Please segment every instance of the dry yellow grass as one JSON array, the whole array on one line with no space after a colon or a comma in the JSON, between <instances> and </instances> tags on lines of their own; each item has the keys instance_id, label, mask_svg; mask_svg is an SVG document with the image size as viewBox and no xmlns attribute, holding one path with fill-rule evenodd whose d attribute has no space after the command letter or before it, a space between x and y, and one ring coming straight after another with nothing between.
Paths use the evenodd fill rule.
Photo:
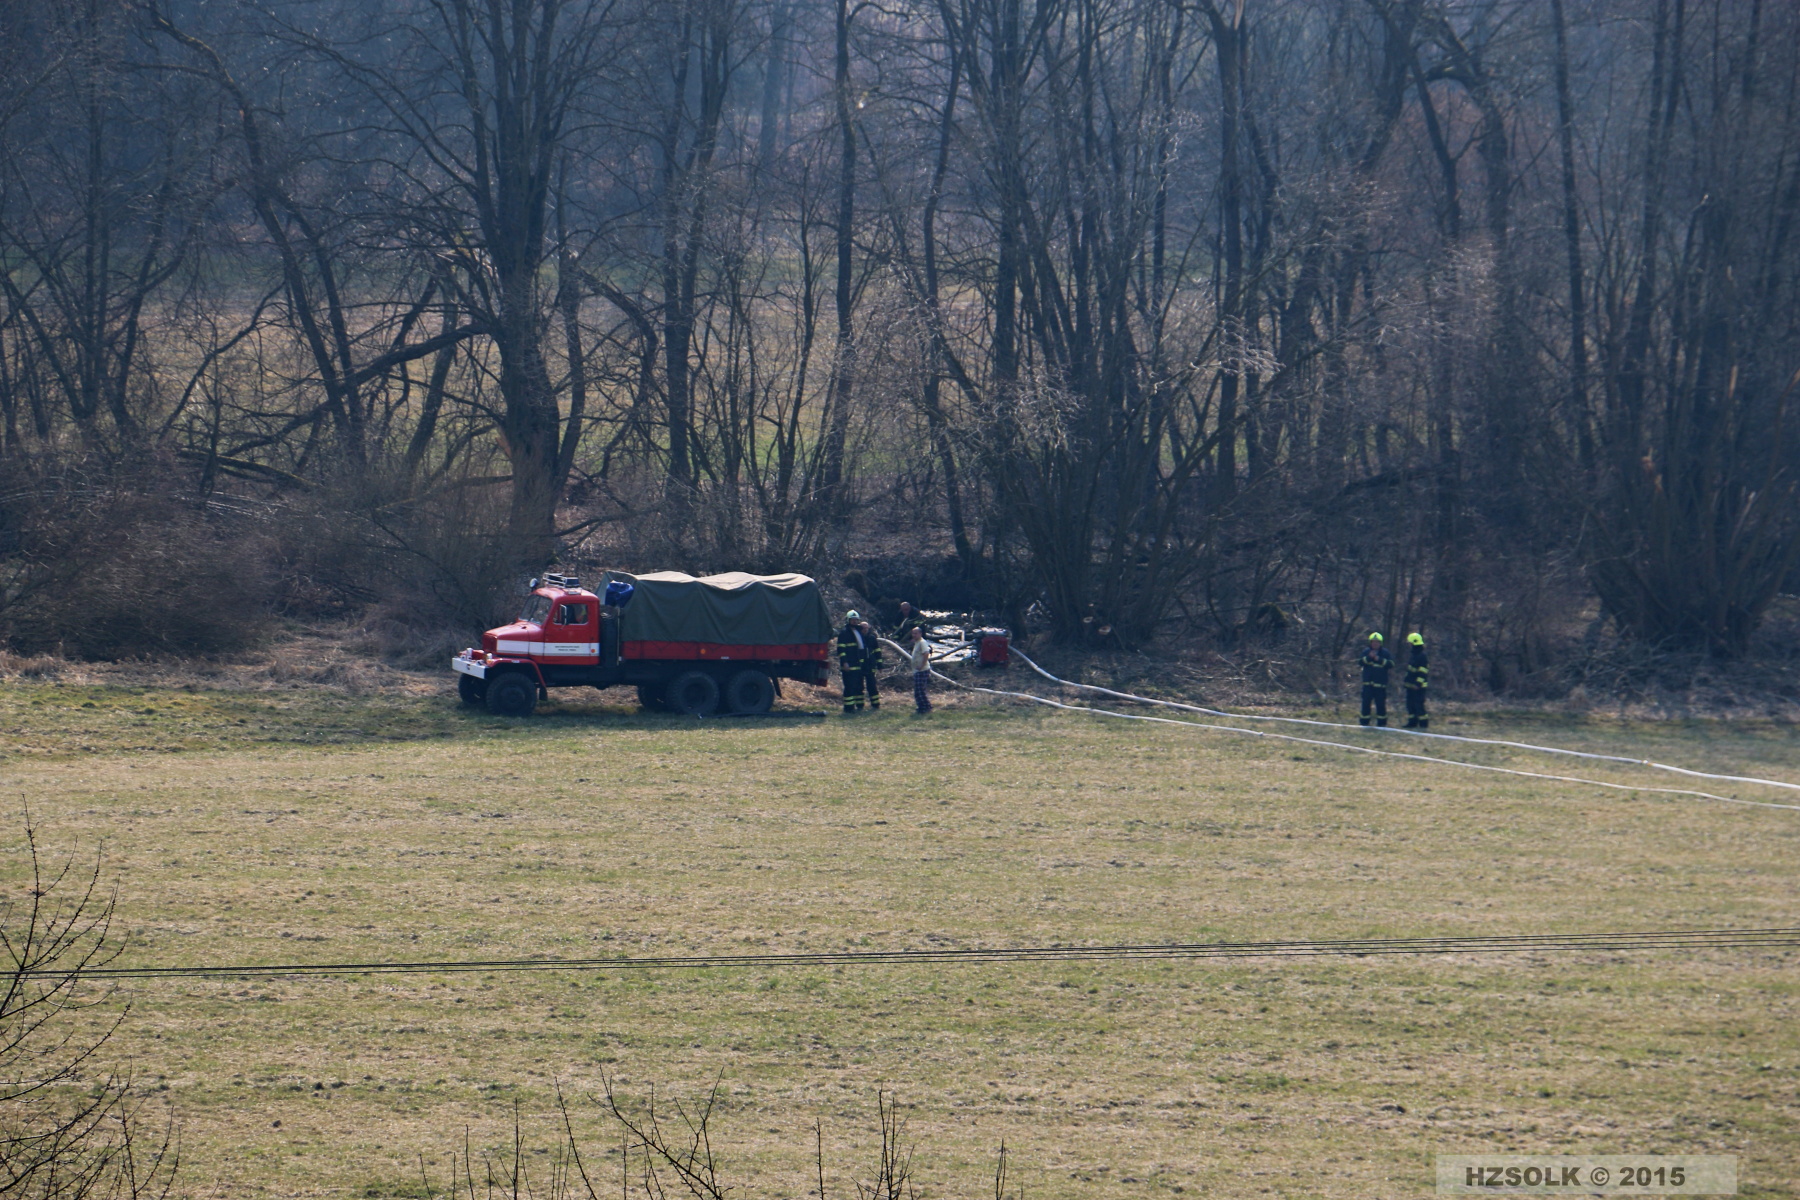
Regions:
<instances>
[{"instance_id":1,"label":"dry yellow grass","mask_svg":"<svg viewBox=\"0 0 1800 1200\"><path fill-rule=\"evenodd\" d=\"M595 707L564 707L526 723L463 715L442 699L65 687L25 681L0 692L0 784L15 810L27 798L50 846L80 852L104 840L134 963L261 963L1412 935L1800 925L1800 813L1648 798L1138 724L968 706L934 716L697 725ZM1432 1154L1476 1150L1739 1153L1746 1196L1800 1191L1800 987L1793 954L1745 952L1238 963L1011 964L133 984L133 1014L111 1049L173 1102L184 1132L183 1190L196 1195L418 1195L419 1162L505 1142L516 1103L537 1148L551 1145L554 1084L584 1098L611 1072L626 1094L726 1091L717 1126L728 1176L758 1196L807 1195L813 1121L821 1118L837 1191L872 1162L875 1089L900 1093L926 1196L991 1194L992 1153L1003 1138L1028 1196L1402 1196L1428 1193ZM1483 729L1800 776L1800 749L1785 729L1590 726L1553 732L1483 717ZM616 1140L583 1099L578 1124L600 1163Z\"/></svg>"}]
</instances>

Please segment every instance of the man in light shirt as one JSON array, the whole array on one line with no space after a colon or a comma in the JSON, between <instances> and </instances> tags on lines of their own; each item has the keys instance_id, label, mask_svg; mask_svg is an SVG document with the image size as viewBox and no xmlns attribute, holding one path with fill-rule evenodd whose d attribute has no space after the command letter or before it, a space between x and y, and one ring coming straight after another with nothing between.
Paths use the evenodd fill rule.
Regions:
<instances>
[{"instance_id":1,"label":"man in light shirt","mask_svg":"<svg viewBox=\"0 0 1800 1200\"><path fill-rule=\"evenodd\" d=\"M927 692L929 675L930 649L921 628L915 625L911 630L908 648L908 659L912 672L914 696L918 714L923 715L933 710Z\"/></svg>"}]
</instances>

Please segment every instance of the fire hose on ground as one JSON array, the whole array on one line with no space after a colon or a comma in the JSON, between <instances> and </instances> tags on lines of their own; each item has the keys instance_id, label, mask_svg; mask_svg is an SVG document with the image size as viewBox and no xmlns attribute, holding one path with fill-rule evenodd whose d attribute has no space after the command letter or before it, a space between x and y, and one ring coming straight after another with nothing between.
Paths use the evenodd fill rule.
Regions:
<instances>
[{"instance_id":1,"label":"fire hose on ground","mask_svg":"<svg viewBox=\"0 0 1800 1200\"><path fill-rule=\"evenodd\" d=\"M930 674L953 687L1091 715L1190 728L1349 751L1355 753L1628 792L1690 797L1746 806L1800 811L1800 805L1744 799L1689 789L1626 784L1511 768L1254 729L1117 711L1063 702L1029 693L977 686L957 680L932 667ZM1800 783L1702 772L1643 759L1602 754L1517 742L1385 727L1371 732L1407 735L1614 762L1688 776L1800 791ZM1122 700L1236 720L1260 720L1363 731L1362 727L1311 719L1239 713L1147 697L1058 678L1013 646L1011 653L1042 677L1061 686L1098 693ZM909 651L888 639L881 640L904 655Z\"/></svg>"}]
</instances>

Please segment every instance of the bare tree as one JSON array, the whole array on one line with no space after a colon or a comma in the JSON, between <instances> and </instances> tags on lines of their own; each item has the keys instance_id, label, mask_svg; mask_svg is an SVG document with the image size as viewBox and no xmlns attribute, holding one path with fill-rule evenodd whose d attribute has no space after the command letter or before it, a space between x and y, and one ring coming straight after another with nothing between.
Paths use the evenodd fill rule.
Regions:
<instances>
[{"instance_id":1,"label":"bare tree","mask_svg":"<svg viewBox=\"0 0 1800 1200\"><path fill-rule=\"evenodd\" d=\"M0 904L0 1138L0 1195L28 1200L160 1200L170 1192L179 1159L172 1124L156 1131L133 1093L131 1080L102 1068L100 1056L128 1012L112 1008L113 995L88 983L83 974L108 965L122 948L109 934L116 896L102 889L99 860L84 877L69 861L52 871L43 863L34 829L27 823L23 837L32 870L22 898L9 895Z\"/></svg>"},{"instance_id":2,"label":"bare tree","mask_svg":"<svg viewBox=\"0 0 1800 1200\"><path fill-rule=\"evenodd\" d=\"M158 357L169 349L152 332L160 298L192 262L220 187L209 176L218 165L218 139L194 134L195 105L176 83L132 63L136 22L128 5L94 0L51 10L40 33L45 70L17 76L23 86L4 101L7 151L0 162L0 342L0 408L5 414L7 446L21 444L20 411L30 414L25 428L37 443L50 444L70 427L86 451L114 457L140 452L166 405Z\"/></svg>"},{"instance_id":3,"label":"bare tree","mask_svg":"<svg viewBox=\"0 0 1800 1200\"><path fill-rule=\"evenodd\" d=\"M393 71L387 61L355 59L353 70L385 107L411 154L405 166L429 191L420 200L419 223L449 264L461 307L478 319L499 355L500 439L512 469L510 531L522 566L549 562L554 550L556 511L579 434L580 412L572 415L568 454L546 340L559 293L543 284L549 268L560 260L551 223L555 175L566 163L593 79L599 74L615 5L593 0L535 0L527 5L490 0L438 0L413 34L424 70L410 76Z\"/></svg>"},{"instance_id":4,"label":"bare tree","mask_svg":"<svg viewBox=\"0 0 1800 1200\"><path fill-rule=\"evenodd\" d=\"M1728 5L1675 5L1656 0L1651 25L1650 67L1636 182L1639 210L1616 227L1635 253L1602 276L1605 404L1599 418L1604 484L1591 498L1590 574L1612 614L1624 628L1653 643L1706 650L1727 657L1743 654L1760 617L1800 560L1800 461L1795 452L1800 346L1791 318L1800 268L1793 231L1800 214L1800 168L1789 151L1800 128L1789 98L1800 85L1800 63L1765 51L1769 38L1795 35L1794 14L1741 13ZM1689 59L1705 53L1708 67L1696 71Z\"/></svg>"}]
</instances>

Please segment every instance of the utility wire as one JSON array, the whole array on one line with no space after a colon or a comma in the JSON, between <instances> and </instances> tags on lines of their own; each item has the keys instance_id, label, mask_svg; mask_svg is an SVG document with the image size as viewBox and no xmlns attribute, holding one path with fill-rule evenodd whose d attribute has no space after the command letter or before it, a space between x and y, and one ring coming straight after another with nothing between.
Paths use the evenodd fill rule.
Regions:
<instances>
[{"instance_id":1,"label":"utility wire","mask_svg":"<svg viewBox=\"0 0 1800 1200\"><path fill-rule=\"evenodd\" d=\"M1764 928L1600 933L1584 935L1457 936L1286 941L935 949L570 959L553 958L428 962L355 962L277 965L108 967L88 970L25 972L22 977L65 978L73 976L96 980L293 978L323 976L575 971L629 971L722 968L776 968L814 966L872 966L943 963L1068 962L1132 960L1255 959L1489 953L1579 953L1657 950L1782 949L1800 947L1800 928Z\"/></svg>"},{"instance_id":2,"label":"utility wire","mask_svg":"<svg viewBox=\"0 0 1800 1200\"><path fill-rule=\"evenodd\" d=\"M274 965L110 967L69 971L14 972L16 978L123 980L286 978L376 975L554 971L616 971L762 967L901 965L923 963L1047 962L1281 958L1472 953L1562 953L1800 947L1800 927L1735 930L1681 930L1573 935L1452 936L1417 938L903 950L742 955L577 959L546 958L435 962L366 962ZM979 687L958 681L932 668L931 674L955 687L1095 715L1231 733L1504 774L1632 791L1694 796L1717 801L1800 811L1800 806L1748 801L1690 790L1643 787L1517 770L1275 733L1072 705L1026 693ZM1648 766L1694 776L1786 787L1800 785L1696 772L1635 759L1449 735L1422 735ZM1135 701L1230 718L1274 720L1331 727L1333 723L1291 718L1248 716L1137 696L1056 678L1015 649L1015 653L1040 675L1055 682ZM905 654L906 649L884 638L884 642Z\"/></svg>"}]
</instances>

